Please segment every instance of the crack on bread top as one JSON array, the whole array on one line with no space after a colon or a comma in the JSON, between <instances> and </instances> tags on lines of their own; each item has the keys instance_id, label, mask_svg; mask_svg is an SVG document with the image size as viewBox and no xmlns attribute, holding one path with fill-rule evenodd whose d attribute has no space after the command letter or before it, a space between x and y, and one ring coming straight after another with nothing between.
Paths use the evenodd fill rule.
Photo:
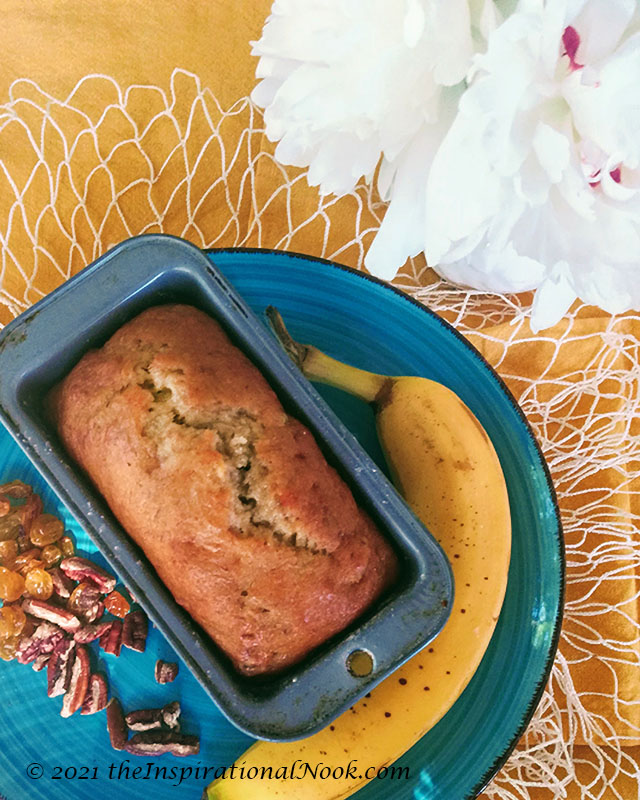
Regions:
<instances>
[{"instance_id":1,"label":"crack on bread top","mask_svg":"<svg viewBox=\"0 0 640 800\"><path fill-rule=\"evenodd\" d=\"M233 515L236 521L229 528L238 537L269 536L276 542L315 554L326 555L327 549L317 547L313 541L294 526L286 513L279 508L277 502L263 491L264 479L268 473L268 468L256 455L255 444L263 430L262 424L246 409L221 406L212 412L193 414L181 398L179 390L167 384L170 380L169 374L164 376L165 381L162 385L151 373L151 362L146 362L138 367L138 386L151 394L151 402L143 432L144 437L159 441L173 424L196 436L200 430L211 430L215 435L216 449L223 457L230 483L233 488Z\"/></svg>"}]
</instances>

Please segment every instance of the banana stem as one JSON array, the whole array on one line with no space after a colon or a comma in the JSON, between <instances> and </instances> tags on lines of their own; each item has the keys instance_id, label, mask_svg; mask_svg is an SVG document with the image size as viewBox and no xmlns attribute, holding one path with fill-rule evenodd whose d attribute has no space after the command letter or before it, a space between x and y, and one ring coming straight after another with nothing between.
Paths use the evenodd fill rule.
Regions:
<instances>
[{"instance_id":1,"label":"banana stem","mask_svg":"<svg viewBox=\"0 0 640 800\"><path fill-rule=\"evenodd\" d=\"M266 314L277 338L287 353L307 378L336 387L352 394L367 402L375 402L389 390L392 378L363 370L343 363L329 356L313 346L299 343L291 337L278 310L270 305L266 310Z\"/></svg>"}]
</instances>

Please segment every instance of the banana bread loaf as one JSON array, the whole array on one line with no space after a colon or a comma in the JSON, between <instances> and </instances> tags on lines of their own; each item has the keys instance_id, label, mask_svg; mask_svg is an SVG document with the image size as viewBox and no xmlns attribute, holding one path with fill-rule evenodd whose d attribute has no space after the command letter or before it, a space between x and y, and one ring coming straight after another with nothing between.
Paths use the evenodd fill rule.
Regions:
<instances>
[{"instance_id":1,"label":"banana bread loaf","mask_svg":"<svg viewBox=\"0 0 640 800\"><path fill-rule=\"evenodd\" d=\"M119 329L101 349L88 352L51 394L51 408L62 441L77 463L87 472L127 532L139 544L174 597L228 655L238 670L247 675L273 672L292 664L361 614L395 577L397 565L394 553L368 516L357 506L347 486L325 460L309 430L287 414L262 375L208 315L187 305L167 305L150 308Z\"/></svg>"}]
</instances>

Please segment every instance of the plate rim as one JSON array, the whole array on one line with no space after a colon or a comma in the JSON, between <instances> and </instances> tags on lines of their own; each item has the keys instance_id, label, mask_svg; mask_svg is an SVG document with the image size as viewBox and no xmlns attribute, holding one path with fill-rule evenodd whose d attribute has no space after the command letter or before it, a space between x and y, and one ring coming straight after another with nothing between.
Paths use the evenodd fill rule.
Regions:
<instances>
[{"instance_id":1,"label":"plate rim","mask_svg":"<svg viewBox=\"0 0 640 800\"><path fill-rule=\"evenodd\" d=\"M465 346L469 353L487 369L515 411L534 447L536 455L547 485L554 512L554 539L557 546L560 572L559 599L549 651L546 658L544 669L524 712L522 719L506 748L501 752L483 774L465 800L473 800L483 791L510 757L530 723L541 700L552 670L558 650L564 613L566 586L566 558L561 513L549 467L532 427L510 389L496 370L470 341L452 325L427 306L396 285L357 269L326 258L288 250L260 247L232 247L202 248L202 252L214 259L216 254L225 253L240 255L273 255L318 263L340 270L354 277L368 281L381 288L390 291L428 315Z\"/></svg>"}]
</instances>

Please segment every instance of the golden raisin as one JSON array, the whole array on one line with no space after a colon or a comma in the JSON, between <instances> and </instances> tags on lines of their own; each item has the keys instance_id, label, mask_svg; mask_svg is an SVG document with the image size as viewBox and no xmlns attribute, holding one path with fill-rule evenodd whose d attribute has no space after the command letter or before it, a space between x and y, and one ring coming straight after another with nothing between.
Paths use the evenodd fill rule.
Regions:
<instances>
[{"instance_id":1,"label":"golden raisin","mask_svg":"<svg viewBox=\"0 0 640 800\"><path fill-rule=\"evenodd\" d=\"M18 545L16 540L7 540L5 541L0 541L0 563L6 565L18 556Z\"/></svg>"},{"instance_id":2,"label":"golden raisin","mask_svg":"<svg viewBox=\"0 0 640 800\"><path fill-rule=\"evenodd\" d=\"M25 590L31 596L43 600L47 600L53 595L53 580L51 575L44 569L36 566L27 572L25 578Z\"/></svg>"},{"instance_id":3,"label":"golden raisin","mask_svg":"<svg viewBox=\"0 0 640 800\"><path fill-rule=\"evenodd\" d=\"M75 613L81 613L87 610L87 608L95 603L100 597L100 592L95 585L89 582L80 582L72 592L67 603L67 608Z\"/></svg>"},{"instance_id":4,"label":"golden raisin","mask_svg":"<svg viewBox=\"0 0 640 800\"><path fill-rule=\"evenodd\" d=\"M12 606L8 605L0 608L0 639L5 639L22 634L26 623L26 615L20 606Z\"/></svg>"},{"instance_id":5,"label":"golden raisin","mask_svg":"<svg viewBox=\"0 0 640 800\"><path fill-rule=\"evenodd\" d=\"M39 620L35 620L29 617L27 617L26 621L25 626L21 634L22 638L28 638L32 636L35 631L36 627L37 627L36 622L40 622Z\"/></svg>"},{"instance_id":6,"label":"golden raisin","mask_svg":"<svg viewBox=\"0 0 640 800\"><path fill-rule=\"evenodd\" d=\"M62 557L62 553L59 547L55 543L42 548L41 558L47 568L48 568L58 563Z\"/></svg>"},{"instance_id":7,"label":"golden raisin","mask_svg":"<svg viewBox=\"0 0 640 800\"><path fill-rule=\"evenodd\" d=\"M0 517L0 541L4 541L16 539L20 533L21 525L19 517L16 514L12 513L5 516Z\"/></svg>"},{"instance_id":8,"label":"golden raisin","mask_svg":"<svg viewBox=\"0 0 640 800\"><path fill-rule=\"evenodd\" d=\"M26 578L27 574L31 571L36 569L41 570L46 570L46 565L42 560L36 559L32 559L23 566L19 571L22 576Z\"/></svg>"},{"instance_id":9,"label":"golden raisin","mask_svg":"<svg viewBox=\"0 0 640 800\"><path fill-rule=\"evenodd\" d=\"M12 602L20 598L23 594L25 583L24 578L19 574L10 570L5 567L0 567L0 598L8 602Z\"/></svg>"},{"instance_id":10,"label":"golden raisin","mask_svg":"<svg viewBox=\"0 0 640 800\"><path fill-rule=\"evenodd\" d=\"M63 536L64 530L64 526L61 520L50 514L44 513L36 517L31 527L29 534L32 543L38 547L42 547L53 543L57 541Z\"/></svg>"},{"instance_id":11,"label":"golden raisin","mask_svg":"<svg viewBox=\"0 0 640 800\"><path fill-rule=\"evenodd\" d=\"M5 496L0 494L0 516L6 516L11 510L11 504L9 498Z\"/></svg>"},{"instance_id":12,"label":"golden raisin","mask_svg":"<svg viewBox=\"0 0 640 800\"><path fill-rule=\"evenodd\" d=\"M4 639L0 641L0 658L5 661L10 661L14 659L16 654L17 648L21 638L20 636L15 636Z\"/></svg>"},{"instance_id":13,"label":"golden raisin","mask_svg":"<svg viewBox=\"0 0 640 800\"><path fill-rule=\"evenodd\" d=\"M72 539L67 536L63 536L59 541L59 545L61 549L63 556L66 558L73 556L75 553L75 548Z\"/></svg>"},{"instance_id":14,"label":"golden raisin","mask_svg":"<svg viewBox=\"0 0 640 800\"><path fill-rule=\"evenodd\" d=\"M28 498L32 492L32 487L19 480L15 480L8 483L0 485L0 494L7 495L12 498L21 499Z\"/></svg>"},{"instance_id":15,"label":"golden raisin","mask_svg":"<svg viewBox=\"0 0 640 800\"><path fill-rule=\"evenodd\" d=\"M125 617L128 613L130 609L130 604L119 591L113 591L105 598L104 602L105 608L111 613L119 617Z\"/></svg>"},{"instance_id":16,"label":"golden raisin","mask_svg":"<svg viewBox=\"0 0 640 800\"><path fill-rule=\"evenodd\" d=\"M10 562L7 562L6 566L7 566L12 570L20 572L28 565L35 561L40 559L41 555L41 550L38 548L32 548L20 553Z\"/></svg>"},{"instance_id":17,"label":"golden raisin","mask_svg":"<svg viewBox=\"0 0 640 800\"><path fill-rule=\"evenodd\" d=\"M76 612L80 610L79 601L84 591L88 584L81 582L74 588L67 602L67 606L70 611Z\"/></svg>"},{"instance_id":18,"label":"golden raisin","mask_svg":"<svg viewBox=\"0 0 640 800\"><path fill-rule=\"evenodd\" d=\"M23 528L24 532L29 535L34 522L43 512L43 504L41 498L36 494L32 494L23 505L15 509Z\"/></svg>"}]
</instances>

